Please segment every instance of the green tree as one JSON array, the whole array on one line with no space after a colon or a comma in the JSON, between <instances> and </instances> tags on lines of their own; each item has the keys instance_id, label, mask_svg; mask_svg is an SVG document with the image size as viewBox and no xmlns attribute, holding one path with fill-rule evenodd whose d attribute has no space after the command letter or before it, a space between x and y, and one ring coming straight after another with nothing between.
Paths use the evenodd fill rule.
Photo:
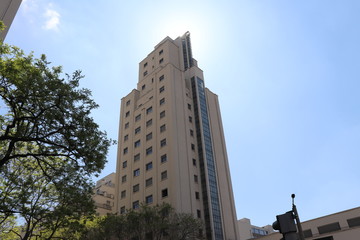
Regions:
<instances>
[{"instance_id":1,"label":"green tree","mask_svg":"<svg viewBox=\"0 0 360 240\"><path fill-rule=\"evenodd\" d=\"M91 92L87 89L79 89L79 80L83 77L80 71L74 72L71 76L66 74L66 80L61 77L61 67L49 67L49 63L43 54L40 59L36 59L31 55L26 55L19 48L4 45L0 46L0 93L2 110L6 114L0 117L0 169L10 160L31 157L36 158L39 165L49 165L48 158L58 156L70 161L74 168L80 168L85 172L98 172L104 167L106 155L110 143L104 132L100 131L90 115L91 111L99 106L91 98ZM16 151L26 144L28 148L22 151Z\"/></svg>"},{"instance_id":2,"label":"green tree","mask_svg":"<svg viewBox=\"0 0 360 240\"><path fill-rule=\"evenodd\" d=\"M205 239L202 235L202 231L203 227L202 223L199 219L195 219L191 214L182 213L178 213L173 215L173 218L172 223L168 230L168 239L184 240L193 239Z\"/></svg>"},{"instance_id":3,"label":"green tree","mask_svg":"<svg viewBox=\"0 0 360 240\"><path fill-rule=\"evenodd\" d=\"M178 213L168 204L164 203L164 204L153 206L143 205L137 210L129 209L126 214L118 215L113 215L95 218L91 223L87 222L87 230L83 232L81 239L93 240L97 240L101 239L106 240L110 239L115 240L126 240L130 239L145 240L153 239L156 240L168 239L175 240L179 240L202 239L201 232L203 225L201 219L195 219L192 214Z\"/></svg>"},{"instance_id":4,"label":"green tree","mask_svg":"<svg viewBox=\"0 0 360 240\"><path fill-rule=\"evenodd\" d=\"M6 165L0 175L0 188L2 193L0 197L1 207L1 213L4 219L16 216L21 228L14 228L9 231L17 235L22 239L29 239L36 236L40 239L51 239L58 229L66 227L74 220L78 220L84 215L94 213L93 203L91 199L92 189L92 185L88 178L81 176L61 159L53 158L53 164L57 167L56 171L47 169L47 173L52 175L52 180L43 174L43 170L38 166L35 159L30 157L22 160L13 159Z\"/></svg>"},{"instance_id":5,"label":"green tree","mask_svg":"<svg viewBox=\"0 0 360 240\"><path fill-rule=\"evenodd\" d=\"M4 30L5 28L6 27L2 21L0 21L0 32Z\"/></svg>"},{"instance_id":6,"label":"green tree","mask_svg":"<svg viewBox=\"0 0 360 240\"><path fill-rule=\"evenodd\" d=\"M92 221L86 221L84 225L86 230L82 232L80 239L85 240L98 240L96 239L108 240L112 239L123 240L128 239L128 232L126 219L124 215L109 215L107 216L100 216L94 217Z\"/></svg>"},{"instance_id":7,"label":"green tree","mask_svg":"<svg viewBox=\"0 0 360 240\"><path fill-rule=\"evenodd\" d=\"M79 82L82 77L80 70L75 72L70 76L66 74L63 79L61 67L51 67L44 54L40 59L35 59L31 54L26 56L20 48L1 44L0 49L0 178L0 229L9 226L6 231L21 235L21 239L28 239L35 235L39 239L50 239L57 234L57 230L66 228L69 224L75 223L82 215L94 213L94 207L91 198L93 184L91 178L93 174L98 174L103 168L106 162L106 156L111 140L107 139L106 133L99 130L97 125L90 115L92 110L99 106L91 99L91 92L87 89L79 88ZM15 218L22 228L17 228L10 224Z\"/></svg>"},{"instance_id":8,"label":"green tree","mask_svg":"<svg viewBox=\"0 0 360 240\"><path fill-rule=\"evenodd\" d=\"M11 240L18 239L18 237L15 233L19 231L16 221L16 218L13 216L5 218L4 218L0 216L0 223L1 221L0 228L0 239L3 240Z\"/></svg>"}]
</instances>

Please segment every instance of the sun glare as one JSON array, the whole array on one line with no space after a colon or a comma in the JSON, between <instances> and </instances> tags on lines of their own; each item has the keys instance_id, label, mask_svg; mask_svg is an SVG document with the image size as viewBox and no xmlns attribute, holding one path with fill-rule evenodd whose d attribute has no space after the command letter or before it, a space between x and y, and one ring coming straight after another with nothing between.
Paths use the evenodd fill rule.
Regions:
<instances>
[{"instance_id":1,"label":"sun glare","mask_svg":"<svg viewBox=\"0 0 360 240\"><path fill-rule=\"evenodd\" d=\"M201 21L197 21L196 19L191 19L194 21L183 21L183 19L173 19L176 21L168 21L163 27L160 34L162 36L168 36L173 39L175 39L180 36L184 34L188 31L190 32L192 47L195 52L193 52L194 58L198 60L197 57L209 51L207 44L206 37L208 34L208 29L206 29L206 26L202 27Z\"/></svg>"}]
</instances>

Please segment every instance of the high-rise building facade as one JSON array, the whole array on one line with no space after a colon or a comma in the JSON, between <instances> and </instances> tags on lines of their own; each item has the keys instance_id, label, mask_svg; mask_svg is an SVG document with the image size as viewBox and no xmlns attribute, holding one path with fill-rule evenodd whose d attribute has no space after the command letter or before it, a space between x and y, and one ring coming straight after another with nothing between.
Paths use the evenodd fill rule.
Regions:
<instances>
[{"instance_id":1,"label":"high-rise building facade","mask_svg":"<svg viewBox=\"0 0 360 240\"><path fill-rule=\"evenodd\" d=\"M188 32L174 40L168 37L159 43L155 48L139 65L139 80L136 88L121 100L121 108L119 134L116 185L116 195L117 199L115 209L120 214L131 208L136 209L141 203L148 204L169 203L179 212L192 213L195 217L203 219L207 239L238 239L236 216L229 168L218 100L217 96L205 87L203 73L192 56L190 35Z\"/></svg>"},{"instance_id":2,"label":"high-rise building facade","mask_svg":"<svg viewBox=\"0 0 360 240\"><path fill-rule=\"evenodd\" d=\"M3 21L6 27L1 33L0 31L0 41L2 41L4 40L12 22L19 8L22 1L23 0L1 0L0 3L0 20Z\"/></svg>"}]
</instances>

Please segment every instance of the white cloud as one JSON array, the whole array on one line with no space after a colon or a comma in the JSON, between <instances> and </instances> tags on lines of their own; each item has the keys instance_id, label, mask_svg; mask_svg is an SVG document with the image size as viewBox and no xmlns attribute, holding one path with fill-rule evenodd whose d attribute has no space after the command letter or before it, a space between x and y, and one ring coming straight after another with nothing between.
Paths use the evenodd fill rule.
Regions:
<instances>
[{"instance_id":1,"label":"white cloud","mask_svg":"<svg viewBox=\"0 0 360 240\"><path fill-rule=\"evenodd\" d=\"M49 30L53 30L57 31L60 23L60 14L56 11L53 9L51 4L49 4L49 5L46 9L44 16L45 16L46 20L45 24L43 26L44 29Z\"/></svg>"},{"instance_id":2,"label":"white cloud","mask_svg":"<svg viewBox=\"0 0 360 240\"><path fill-rule=\"evenodd\" d=\"M26 13L35 11L37 10L39 6L38 7L38 2L35 0L23 0L21 4L21 7L22 11Z\"/></svg>"}]
</instances>

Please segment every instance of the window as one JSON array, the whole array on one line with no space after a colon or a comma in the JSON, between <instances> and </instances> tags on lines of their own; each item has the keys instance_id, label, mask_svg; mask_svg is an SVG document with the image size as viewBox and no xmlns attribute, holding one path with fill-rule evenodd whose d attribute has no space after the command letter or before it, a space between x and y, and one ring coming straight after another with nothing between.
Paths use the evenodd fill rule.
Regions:
<instances>
[{"instance_id":1,"label":"window","mask_svg":"<svg viewBox=\"0 0 360 240\"><path fill-rule=\"evenodd\" d=\"M152 139L152 132L146 135L146 141L148 141Z\"/></svg>"},{"instance_id":2,"label":"window","mask_svg":"<svg viewBox=\"0 0 360 240\"><path fill-rule=\"evenodd\" d=\"M146 127L148 127L152 125L152 119L148 120L146 123Z\"/></svg>"},{"instance_id":3,"label":"window","mask_svg":"<svg viewBox=\"0 0 360 240\"><path fill-rule=\"evenodd\" d=\"M163 171L161 174L161 180L167 179L167 171Z\"/></svg>"},{"instance_id":4,"label":"window","mask_svg":"<svg viewBox=\"0 0 360 240\"><path fill-rule=\"evenodd\" d=\"M196 175L194 175L194 182L197 183L198 183L198 176Z\"/></svg>"},{"instance_id":5,"label":"window","mask_svg":"<svg viewBox=\"0 0 360 240\"><path fill-rule=\"evenodd\" d=\"M164 59L162 57L159 61L159 64L163 63Z\"/></svg>"},{"instance_id":6,"label":"window","mask_svg":"<svg viewBox=\"0 0 360 240\"><path fill-rule=\"evenodd\" d=\"M313 239L316 240L334 240L333 236L326 236L328 237L324 237Z\"/></svg>"},{"instance_id":7,"label":"window","mask_svg":"<svg viewBox=\"0 0 360 240\"><path fill-rule=\"evenodd\" d=\"M161 163L163 163L167 161L167 155L165 154L161 156Z\"/></svg>"},{"instance_id":8,"label":"window","mask_svg":"<svg viewBox=\"0 0 360 240\"><path fill-rule=\"evenodd\" d=\"M137 140L134 144L135 149L136 148L140 146L140 140Z\"/></svg>"},{"instance_id":9,"label":"window","mask_svg":"<svg viewBox=\"0 0 360 240\"><path fill-rule=\"evenodd\" d=\"M159 51L159 55L163 54L163 49Z\"/></svg>"},{"instance_id":10,"label":"window","mask_svg":"<svg viewBox=\"0 0 360 240\"><path fill-rule=\"evenodd\" d=\"M164 75L161 75L159 78L160 83L163 79L164 81Z\"/></svg>"},{"instance_id":11,"label":"window","mask_svg":"<svg viewBox=\"0 0 360 240\"><path fill-rule=\"evenodd\" d=\"M194 132L191 128L190 131L190 136L194 136Z\"/></svg>"},{"instance_id":12,"label":"window","mask_svg":"<svg viewBox=\"0 0 360 240\"><path fill-rule=\"evenodd\" d=\"M339 222L334 222L336 223L326 224L328 225L319 226L318 229L319 233L322 234L331 232L336 231L341 229L340 224L339 226Z\"/></svg>"},{"instance_id":13,"label":"window","mask_svg":"<svg viewBox=\"0 0 360 240\"><path fill-rule=\"evenodd\" d=\"M132 205L133 205L133 209L138 209L139 207L139 201L134 201Z\"/></svg>"},{"instance_id":14,"label":"window","mask_svg":"<svg viewBox=\"0 0 360 240\"><path fill-rule=\"evenodd\" d=\"M122 183L125 183L127 180L127 176L125 175L123 176L122 177Z\"/></svg>"},{"instance_id":15,"label":"window","mask_svg":"<svg viewBox=\"0 0 360 240\"><path fill-rule=\"evenodd\" d=\"M152 107L150 107L146 110L146 114L148 114L152 112L153 111Z\"/></svg>"},{"instance_id":16,"label":"window","mask_svg":"<svg viewBox=\"0 0 360 240\"><path fill-rule=\"evenodd\" d=\"M196 163L196 159L192 159L194 167L195 166L198 165Z\"/></svg>"},{"instance_id":17,"label":"window","mask_svg":"<svg viewBox=\"0 0 360 240\"><path fill-rule=\"evenodd\" d=\"M129 122L125 123L125 128L126 130L129 126Z\"/></svg>"},{"instance_id":18,"label":"window","mask_svg":"<svg viewBox=\"0 0 360 240\"><path fill-rule=\"evenodd\" d=\"M133 186L133 191L134 193L139 191L139 184L137 184Z\"/></svg>"},{"instance_id":19,"label":"window","mask_svg":"<svg viewBox=\"0 0 360 240\"><path fill-rule=\"evenodd\" d=\"M143 74L143 76L146 76L148 73L146 70Z\"/></svg>"},{"instance_id":20,"label":"window","mask_svg":"<svg viewBox=\"0 0 360 240\"><path fill-rule=\"evenodd\" d=\"M191 144L191 149L195 151L195 145L193 144Z\"/></svg>"},{"instance_id":21,"label":"window","mask_svg":"<svg viewBox=\"0 0 360 240\"><path fill-rule=\"evenodd\" d=\"M148 155L152 153L152 147L150 147L146 149L146 155Z\"/></svg>"},{"instance_id":22,"label":"window","mask_svg":"<svg viewBox=\"0 0 360 240\"><path fill-rule=\"evenodd\" d=\"M145 186L148 187L152 185L152 178L148 178L150 179L146 179Z\"/></svg>"},{"instance_id":23,"label":"window","mask_svg":"<svg viewBox=\"0 0 360 240\"><path fill-rule=\"evenodd\" d=\"M140 160L140 153L139 153L135 155L134 156L134 161L136 161Z\"/></svg>"},{"instance_id":24,"label":"window","mask_svg":"<svg viewBox=\"0 0 360 240\"><path fill-rule=\"evenodd\" d=\"M195 192L195 196L198 201L200 198L199 192Z\"/></svg>"},{"instance_id":25,"label":"window","mask_svg":"<svg viewBox=\"0 0 360 240\"><path fill-rule=\"evenodd\" d=\"M133 171L133 176L135 177L140 175L140 169L139 168Z\"/></svg>"},{"instance_id":26,"label":"window","mask_svg":"<svg viewBox=\"0 0 360 240\"><path fill-rule=\"evenodd\" d=\"M160 142L160 146L162 147L166 146L166 137L164 140L163 138Z\"/></svg>"},{"instance_id":27,"label":"window","mask_svg":"<svg viewBox=\"0 0 360 240\"><path fill-rule=\"evenodd\" d=\"M141 118L141 114L140 114L136 116L135 119L136 122L140 120Z\"/></svg>"},{"instance_id":28,"label":"window","mask_svg":"<svg viewBox=\"0 0 360 240\"><path fill-rule=\"evenodd\" d=\"M188 104L188 109L191 110L191 104Z\"/></svg>"},{"instance_id":29,"label":"window","mask_svg":"<svg viewBox=\"0 0 360 240\"><path fill-rule=\"evenodd\" d=\"M127 147L123 149L123 153L124 155L128 153L128 148Z\"/></svg>"},{"instance_id":30,"label":"window","mask_svg":"<svg viewBox=\"0 0 360 240\"><path fill-rule=\"evenodd\" d=\"M126 196L126 190L125 190L121 192L121 198L125 198Z\"/></svg>"},{"instance_id":31,"label":"window","mask_svg":"<svg viewBox=\"0 0 360 240\"><path fill-rule=\"evenodd\" d=\"M152 163L153 162L150 162L146 164L146 171L151 170L153 166Z\"/></svg>"},{"instance_id":32,"label":"window","mask_svg":"<svg viewBox=\"0 0 360 240\"><path fill-rule=\"evenodd\" d=\"M131 101L129 99L126 103L126 106L129 106Z\"/></svg>"},{"instance_id":33,"label":"window","mask_svg":"<svg viewBox=\"0 0 360 240\"><path fill-rule=\"evenodd\" d=\"M146 86L145 83L142 87L142 90L144 90Z\"/></svg>"},{"instance_id":34,"label":"window","mask_svg":"<svg viewBox=\"0 0 360 240\"><path fill-rule=\"evenodd\" d=\"M161 193L162 198L164 198L168 196L168 189L166 188L167 189L163 189Z\"/></svg>"},{"instance_id":35,"label":"window","mask_svg":"<svg viewBox=\"0 0 360 240\"><path fill-rule=\"evenodd\" d=\"M145 200L146 204L151 204L153 201L153 196L151 195L147 196L146 196Z\"/></svg>"},{"instance_id":36,"label":"window","mask_svg":"<svg viewBox=\"0 0 360 240\"><path fill-rule=\"evenodd\" d=\"M160 99L159 104L162 105L165 103L165 98L161 98L163 99Z\"/></svg>"},{"instance_id":37,"label":"window","mask_svg":"<svg viewBox=\"0 0 360 240\"><path fill-rule=\"evenodd\" d=\"M164 86L163 86L159 89L159 93L162 93L164 90Z\"/></svg>"},{"instance_id":38,"label":"window","mask_svg":"<svg viewBox=\"0 0 360 240\"><path fill-rule=\"evenodd\" d=\"M354 217L356 218L347 219L347 220L349 227L353 227L360 226L360 217Z\"/></svg>"},{"instance_id":39,"label":"window","mask_svg":"<svg viewBox=\"0 0 360 240\"><path fill-rule=\"evenodd\" d=\"M256 228L252 228L251 231L251 232L256 234L261 235L263 236L268 234L268 232L264 230Z\"/></svg>"},{"instance_id":40,"label":"window","mask_svg":"<svg viewBox=\"0 0 360 240\"><path fill-rule=\"evenodd\" d=\"M120 214L121 214L125 213L125 206L122 206L120 210Z\"/></svg>"},{"instance_id":41,"label":"window","mask_svg":"<svg viewBox=\"0 0 360 240\"><path fill-rule=\"evenodd\" d=\"M128 134L124 136L124 142L128 140Z\"/></svg>"},{"instance_id":42,"label":"window","mask_svg":"<svg viewBox=\"0 0 360 240\"><path fill-rule=\"evenodd\" d=\"M166 117L165 116L165 111L162 111L160 114L160 118Z\"/></svg>"},{"instance_id":43,"label":"window","mask_svg":"<svg viewBox=\"0 0 360 240\"><path fill-rule=\"evenodd\" d=\"M130 111L127 111L125 115L125 117L128 117L130 115Z\"/></svg>"},{"instance_id":44,"label":"window","mask_svg":"<svg viewBox=\"0 0 360 240\"><path fill-rule=\"evenodd\" d=\"M197 210L197 217L200 218L201 218L201 211L199 210Z\"/></svg>"},{"instance_id":45,"label":"window","mask_svg":"<svg viewBox=\"0 0 360 240\"><path fill-rule=\"evenodd\" d=\"M309 238L313 236L311 229L306 229L308 230L304 230L303 233L303 234L305 238Z\"/></svg>"},{"instance_id":46,"label":"window","mask_svg":"<svg viewBox=\"0 0 360 240\"><path fill-rule=\"evenodd\" d=\"M192 118L193 117L189 116L189 122L192 122Z\"/></svg>"},{"instance_id":47,"label":"window","mask_svg":"<svg viewBox=\"0 0 360 240\"><path fill-rule=\"evenodd\" d=\"M164 132L166 129L166 125L164 123L161 127L160 125L160 132Z\"/></svg>"},{"instance_id":48,"label":"window","mask_svg":"<svg viewBox=\"0 0 360 240\"><path fill-rule=\"evenodd\" d=\"M124 169L125 168L127 167L127 161L124 161L122 165Z\"/></svg>"},{"instance_id":49,"label":"window","mask_svg":"<svg viewBox=\"0 0 360 240\"><path fill-rule=\"evenodd\" d=\"M145 62L143 66L144 66L144 69L148 64L149 63Z\"/></svg>"},{"instance_id":50,"label":"window","mask_svg":"<svg viewBox=\"0 0 360 240\"><path fill-rule=\"evenodd\" d=\"M141 129L141 127L137 127L135 130L135 134L136 134L140 133Z\"/></svg>"}]
</instances>

